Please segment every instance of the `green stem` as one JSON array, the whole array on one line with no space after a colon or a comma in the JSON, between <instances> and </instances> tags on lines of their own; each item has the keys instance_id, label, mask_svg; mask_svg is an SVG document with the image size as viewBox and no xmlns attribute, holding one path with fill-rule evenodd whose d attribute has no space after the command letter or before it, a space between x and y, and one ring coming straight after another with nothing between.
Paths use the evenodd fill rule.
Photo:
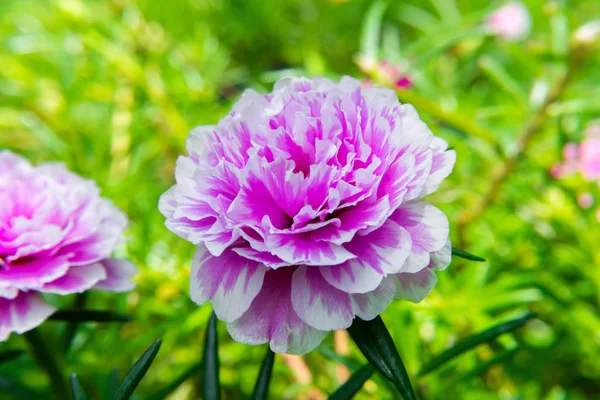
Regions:
<instances>
[{"instance_id":1,"label":"green stem","mask_svg":"<svg viewBox=\"0 0 600 400\"><path fill-rule=\"evenodd\" d=\"M37 329L28 332L23 335L29 344L31 348L34 357L39 366L45 370L51 382L52 387L55 399L59 400L68 399L70 398L69 392L66 385L66 382L56 359L50 350L43 341Z\"/></svg>"},{"instance_id":2,"label":"green stem","mask_svg":"<svg viewBox=\"0 0 600 400\"><path fill-rule=\"evenodd\" d=\"M66 327L63 341L62 345L62 349L65 354L68 353L70 347L74 338L78 324L77 322L70 322ZM74 309L78 310L82 310L85 305L87 297L87 291L76 295L74 306Z\"/></svg>"}]
</instances>

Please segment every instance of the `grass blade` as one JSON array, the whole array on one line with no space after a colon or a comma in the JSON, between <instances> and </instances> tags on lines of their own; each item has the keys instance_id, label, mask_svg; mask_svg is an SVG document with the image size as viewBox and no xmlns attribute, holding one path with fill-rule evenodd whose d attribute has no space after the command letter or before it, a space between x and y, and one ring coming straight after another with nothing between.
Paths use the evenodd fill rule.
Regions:
<instances>
[{"instance_id":1,"label":"grass blade","mask_svg":"<svg viewBox=\"0 0 600 400\"><path fill-rule=\"evenodd\" d=\"M35 392L19 383L13 381L3 376L0 376L0 393L4 396L9 396L8 399L12 398L18 400L36 400L44 398L41 394ZM6 397L0 397L3 399Z\"/></svg>"},{"instance_id":2,"label":"grass blade","mask_svg":"<svg viewBox=\"0 0 600 400\"><path fill-rule=\"evenodd\" d=\"M387 0L378 0L373 3L366 12L361 37L360 48L361 56L374 60L378 59L379 44L380 40L382 20L388 5Z\"/></svg>"},{"instance_id":3,"label":"grass blade","mask_svg":"<svg viewBox=\"0 0 600 400\"><path fill-rule=\"evenodd\" d=\"M452 247L452 255L465 259L472 261L480 262L484 262L488 260L472 254L462 250Z\"/></svg>"},{"instance_id":4,"label":"grass blade","mask_svg":"<svg viewBox=\"0 0 600 400\"><path fill-rule=\"evenodd\" d=\"M518 345L514 348L510 349L504 351L492 358L478 365L474 368L462 375L453 381L452 386L466 380L468 380L479 376L489 369L495 365L510 359L519 349Z\"/></svg>"},{"instance_id":5,"label":"grass blade","mask_svg":"<svg viewBox=\"0 0 600 400\"><path fill-rule=\"evenodd\" d=\"M348 400L353 398L363 386L366 381L372 376L375 370L370 364L367 364L362 367L351 375L349 379L341 386L331 395L329 396L328 400Z\"/></svg>"},{"instance_id":6,"label":"grass blade","mask_svg":"<svg viewBox=\"0 0 600 400\"><path fill-rule=\"evenodd\" d=\"M50 380L55 398L60 399L64 399L68 398L69 394L65 380L60 367L53 353L46 345L42 339L37 329L35 329L27 332L23 335L29 344L31 348L34 358L38 365L42 367L46 372Z\"/></svg>"},{"instance_id":7,"label":"grass blade","mask_svg":"<svg viewBox=\"0 0 600 400\"><path fill-rule=\"evenodd\" d=\"M203 361L195 364L189 368L170 384L163 389L156 393L149 398L152 400L162 400L166 398L170 394L178 388L181 384L201 370L203 366Z\"/></svg>"},{"instance_id":8,"label":"grass blade","mask_svg":"<svg viewBox=\"0 0 600 400\"><path fill-rule=\"evenodd\" d=\"M125 400L129 399L144 376L150 367L160 348L162 341L159 339L152 344L137 361L129 371L113 397L114 400Z\"/></svg>"},{"instance_id":9,"label":"grass blade","mask_svg":"<svg viewBox=\"0 0 600 400\"><path fill-rule=\"evenodd\" d=\"M118 376L119 374L118 369L114 368L110 371L107 381L104 392L104 396L105 400L111 400L113 399L113 395L116 391L118 383Z\"/></svg>"},{"instance_id":10,"label":"grass blade","mask_svg":"<svg viewBox=\"0 0 600 400\"><path fill-rule=\"evenodd\" d=\"M342 364L351 370L360 369L360 364L348 357L343 356L337 353L330 347L324 344L322 344L317 347L317 351L319 351L323 356L329 360Z\"/></svg>"},{"instance_id":11,"label":"grass blade","mask_svg":"<svg viewBox=\"0 0 600 400\"><path fill-rule=\"evenodd\" d=\"M434 358L424 365L418 373L417 376L423 376L435 370L450 360L482 343L489 342L502 334L510 332L525 324L528 320L535 317L537 313L529 313L524 316L501 323L479 333L461 340L452 347Z\"/></svg>"},{"instance_id":12,"label":"grass blade","mask_svg":"<svg viewBox=\"0 0 600 400\"><path fill-rule=\"evenodd\" d=\"M363 354L372 366L376 368L380 373L392 381L405 400L417 400L405 368L392 339L380 316L370 321L365 321L357 317L348 331L355 342Z\"/></svg>"},{"instance_id":13,"label":"grass blade","mask_svg":"<svg viewBox=\"0 0 600 400\"><path fill-rule=\"evenodd\" d=\"M208 323L205 340L203 362L204 360L203 379L203 399L208 400L220 400L219 366L218 349L217 324L217 318L215 313L213 312L210 317Z\"/></svg>"},{"instance_id":14,"label":"grass blade","mask_svg":"<svg viewBox=\"0 0 600 400\"><path fill-rule=\"evenodd\" d=\"M266 400L268 396L269 388L273 367L275 355L273 351L268 347L267 353L263 361L254 389L251 399L254 400Z\"/></svg>"},{"instance_id":15,"label":"grass blade","mask_svg":"<svg viewBox=\"0 0 600 400\"><path fill-rule=\"evenodd\" d=\"M89 398L87 394L83 388L80 381L75 373L72 373L70 377L70 381L73 394L73 399L76 400L88 400Z\"/></svg>"},{"instance_id":16,"label":"grass blade","mask_svg":"<svg viewBox=\"0 0 600 400\"><path fill-rule=\"evenodd\" d=\"M77 321L72 321L67 324L65 329L65 333L63 338L62 349L65 354L69 351L71 345L77 329L78 323ZM74 306L75 310L81 310L84 308L87 298L88 292L84 292L76 295Z\"/></svg>"},{"instance_id":17,"label":"grass blade","mask_svg":"<svg viewBox=\"0 0 600 400\"><path fill-rule=\"evenodd\" d=\"M60 310L51 315L49 319L57 321L65 321L81 323L84 322L131 322L132 318L126 315L108 311L92 310L78 310L75 309L71 310Z\"/></svg>"},{"instance_id":18,"label":"grass blade","mask_svg":"<svg viewBox=\"0 0 600 400\"><path fill-rule=\"evenodd\" d=\"M14 349L12 350L8 350L1 353L0 354L0 364L10 361L16 358L17 358L25 352L22 350Z\"/></svg>"}]
</instances>

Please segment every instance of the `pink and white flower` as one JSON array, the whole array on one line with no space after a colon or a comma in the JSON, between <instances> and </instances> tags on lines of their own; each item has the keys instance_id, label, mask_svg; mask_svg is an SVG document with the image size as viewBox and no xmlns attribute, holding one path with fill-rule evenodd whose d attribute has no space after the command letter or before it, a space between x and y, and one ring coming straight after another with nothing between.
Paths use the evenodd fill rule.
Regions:
<instances>
[{"instance_id":1,"label":"pink and white flower","mask_svg":"<svg viewBox=\"0 0 600 400\"><path fill-rule=\"evenodd\" d=\"M523 3L515 1L511 1L490 14L486 20L485 25L487 31L496 36L508 41L518 41L526 37L529 33L531 29L531 19L530 14L527 8Z\"/></svg>"},{"instance_id":2,"label":"pink and white flower","mask_svg":"<svg viewBox=\"0 0 600 400\"><path fill-rule=\"evenodd\" d=\"M94 289L118 292L132 289L133 285L130 280L137 269L128 261L109 258L120 240L127 223L127 217L109 201L100 197L98 189L94 182L82 178L70 172L60 164L48 163L34 167L25 159L7 151L1 151L0 159L0 341L6 340L11 332L23 333L36 327L56 310L42 299L41 294L48 293L63 295Z\"/></svg>"},{"instance_id":3,"label":"pink and white flower","mask_svg":"<svg viewBox=\"0 0 600 400\"><path fill-rule=\"evenodd\" d=\"M596 121L591 124L586 128L583 141L579 144L573 143L568 143L563 149L564 162L558 163L553 166L551 172L555 178L563 178L574 174L580 172L585 180L591 182L598 181L600 185L600 124Z\"/></svg>"},{"instance_id":4,"label":"pink and white flower","mask_svg":"<svg viewBox=\"0 0 600 400\"><path fill-rule=\"evenodd\" d=\"M188 156L179 157L176 167L176 183L159 201L169 230L199 246L192 265L191 296L198 305L210 301L218 317L225 322L234 340L251 344L269 343L274 352L302 354L313 350L329 331L348 328L356 316L369 321L384 311L395 297L418 302L429 293L437 281L435 271L446 268L451 258L448 220L443 212L422 199L435 191L452 170L456 156L444 140L434 136L411 105L399 103L393 90L378 87L362 88L359 81L345 76L338 84L326 79L285 79L276 83L272 93L263 95L248 89L233 107L232 111L215 126L199 127L192 131L187 142Z\"/></svg>"}]
</instances>

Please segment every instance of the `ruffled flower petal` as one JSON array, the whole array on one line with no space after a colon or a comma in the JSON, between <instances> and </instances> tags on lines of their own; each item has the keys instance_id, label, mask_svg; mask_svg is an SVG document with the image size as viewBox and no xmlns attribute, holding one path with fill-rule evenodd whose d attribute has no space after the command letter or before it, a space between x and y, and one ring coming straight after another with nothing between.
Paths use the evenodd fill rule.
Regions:
<instances>
[{"instance_id":1,"label":"ruffled flower petal","mask_svg":"<svg viewBox=\"0 0 600 400\"><path fill-rule=\"evenodd\" d=\"M398 299L402 299L417 303L419 302L428 295L436 284L438 279L434 271L429 268L425 268L415 273L400 273L386 278L394 281L396 290L395 297Z\"/></svg>"},{"instance_id":2,"label":"ruffled flower petal","mask_svg":"<svg viewBox=\"0 0 600 400\"><path fill-rule=\"evenodd\" d=\"M364 236L358 236L344 247L357 257L339 265L319 267L323 277L331 286L348 293L365 293L375 290L387 274L399 272L410 253L412 242L409 232L403 227L391 220L387 220L382 227Z\"/></svg>"},{"instance_id":3,"label":"ruffled flower petal","mask_svg":"<svg viewBox=\"0 0 600 400\"><path fill-rule=\"evenodd\" d=\"M45 284L37 290L47 293L53 293L61 295L66 295L74 293L81 293L91 288L99 282L107 277L107 273L104 267L100 263L90 264L90 265L71 267L65 275L51 282Z\"/></svg>"},{"instance_id":4,"label":"ruffled flower petal","mask_svg":"<svg viewBox=\"0 0 600 400\"><path fill-rule=\"evenodd\" d=\"M42 300L39 294L32 292L20 292L16 298L12 299L8 299L0 297L0 341L4 341L8 339L11 332L22 334L37 327L55 311L55 308L49 305Z\"/></svg>"},{"instance_id":5,"label":"ruffled flower petal","mask_svg":"<svg viewBox=\"0 0 600 400\"><path fill-rule=\"evenodd\" d=\"M272 350L277 353L296 354L300 355L310 352L320 344L327 332L316 329L305 323L295 312L291 302L292 272L289 268L266 272L262 290L254 299L250 307L239 319L227 324L227 328L233 339L239 342L249 344L258 344L269 343Z\"/></svg>"},{"instance_id":6,"label":"ruffled flower petal","mask_svg":"<svg viewBox=\"0 0 600 400\"><path fill-rule=\"evenodd\" d=\"M261 290L266 269L262 264L244 258L232 251L227 251L217 258L204 248L200 246L193 260L190 289L192 300L200 305L208 301L212 301L215 312L220 319L229 322L236 320L249 308L253 300Z\"/></svg>"},{"instance_id":7,"label":"ruffled flower petal","mask_svg":"<svg viewBox=\"0 0 600 400\"><path fill-rule=\"evenodd\" d=\"M301 319L314 328L327 331L349 328L356 314L370 320L385 310L394 297L394 289L388 284L379 286L375 291L363 294L348 294L333 287L323 278L318 268L304 266L297 269L294 273L292 281L292 302L294 309Z\"/></svg>"},{"instance_id":8,"label":"ruffled flower petal","mask_svg":"<svg viewBox=\"0 0 600 400\"><path fill-rule=\"evenodd\" d=\"M441 250L447 244L449 232L449 225L447 217L442 211L427 203L422 202L403 205L392 214L391 219L407 230L411 237L412 245L411 252L405 264L402 268L402 272L417 272L429 265L431 259L429 253Z\"/></svg>"},{"instance_id":9,"label":"ruffled flower petal","mask_svg":"<svg viewBox=\"0 0 600 400\"><path fill-rule=\"evenodd\" d=\"M130 280L137 274L137 269L133 263L128 260L111 258L111 259L102 260L100 263L106 272L106 277L95 284L93 288L99 290L114 292L126 292L132 290L136 285Z\"/></svg>"}]
</instances>

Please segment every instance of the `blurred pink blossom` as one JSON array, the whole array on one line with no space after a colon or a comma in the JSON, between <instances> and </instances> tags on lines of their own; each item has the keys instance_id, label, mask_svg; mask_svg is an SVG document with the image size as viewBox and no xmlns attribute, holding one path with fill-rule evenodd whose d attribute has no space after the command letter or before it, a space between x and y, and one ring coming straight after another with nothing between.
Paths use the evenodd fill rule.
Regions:
<instances>
[{"instance_id":1,"label":"blurred pink blossom","mask_svg":"<svg viewBox=\"0 0 600 400\"><path fill-rule=\"evenodd\" d=\"M137 270L129 261L111 258L111 254L120 241L127 224L127 217L108 200L101 197L96 183L69 172L62 164L50 163L33 166L24 158L7 151L0 151L0 341L5 341L12 332L23 333L39 325L56 310L45 301L40 294L47 293L62 295L83 292L92 289L116 292L131 290L134 286L130 279Z\"/></svg>"},{"instance_id":2,"label":"blurred pink blossom","mask_svg":"<svg viewBox=\"0 0 600 400\"><path fill-rule=\"evenodd\" d=\"M485 26L490 33L508 41L517 41L522 39L527 36L531 28L531 19L530 14L525 5L520 2L512 1L490 14L486 20Z\"/></svg>"},{"instance_id":3,"label":"blurred pink blossom","mask_svg":"<svg viewBox=\"0 0 600 400\"><path fill-rule=\"evenodd\" d=\"M413 87L413 81L409 74L405 72L403 68L398 64L393 64L386 60L377 61L372 58L366 57L359 57L357 63L362 71L368 74L377 76L387 83L392 83L396 88L405 89L409 89ZM367 88L373 86L373 83L368 79L364 79L361 81L363 87Z\"/></svg>"},{"instance_id":4,"label":"blurred pink blossom","mask_svg":"<svg viewBox=\"0 0 600 400\"><path fill-rule=\"evenodd\" d=\"M597 181L600 177L600 138L591 137L584 140L581 144L579 149L580 153L579 167L582 175L587 181Z\"/></svg>"},{"instance_id":5,"label":"blurred pink blossom","mask_svg":"<svg viewBox=\"0 0 600 400\"><path fill-rule=\"evenodd\" d=\"M578 196L577 201L580 207L586 209L590 208L594 204L594 200L593 196L589 193L585 192Z\"/></svg>"},{"instance_id":6,"label":"blurred pink blossom","mask_svg":"<svg viewBox=\"0 0 600 400\"><path fill-rule=\"evenodd\" d=\"M579 168L579 144L571 142L564 146L563 151L564 162L557 163L552 167L551 172L552 176L556 179L567 177L573 175L578 172Z\"/></svg>"}]
</instances>

